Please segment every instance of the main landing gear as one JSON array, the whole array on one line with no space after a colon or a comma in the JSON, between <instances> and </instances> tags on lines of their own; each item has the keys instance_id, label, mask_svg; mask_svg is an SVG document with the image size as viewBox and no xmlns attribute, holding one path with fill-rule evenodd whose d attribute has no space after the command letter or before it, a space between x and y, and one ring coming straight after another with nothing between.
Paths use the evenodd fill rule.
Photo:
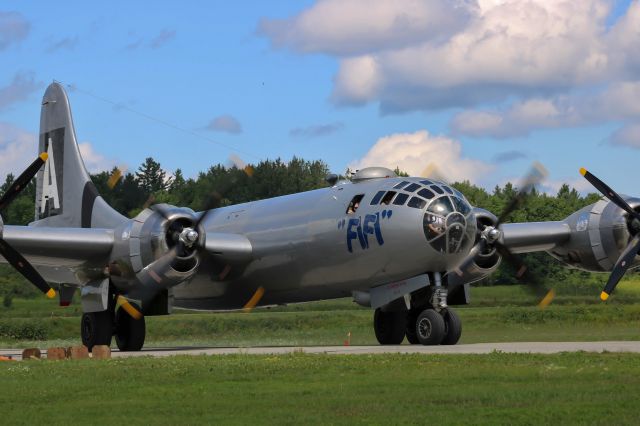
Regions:
<instances>
[{"instance_id":1,"label":"main landing gear","mask_svg":"<svg viewBox=\"0 0 640 426\"><path fill-rule=\"evenodd\" d=\"M405 337L410 344L435 345L454 345L459 341L462 331L462 325L459 317L453 309L448 308L438 311L430 307L425 309L412 309L408 311L384 312L379 308L374 311L374 330L378 342L383 345L394 345L401 344Z\"/></svg>"},{"instance_id":2,"label":"main landing gear","mask_svg":"<svg viewBox=\"0 0 640 426\"><path fill-rule=\"evenodd\" d=\"M81 331L82 343L91 351L95 345L111 345L112 336L116 336L116 343L120 351L139 351L142 347L144 343L146 330L144 317L136 319L129 315L124 309L116 307L115 301L115 297L110 297L110 301L108 309L104 311L97 312L83 313L81 321ZM140 311L140 307L136 304L130 301L134 308Z\"/></svg>"}]
</instances>

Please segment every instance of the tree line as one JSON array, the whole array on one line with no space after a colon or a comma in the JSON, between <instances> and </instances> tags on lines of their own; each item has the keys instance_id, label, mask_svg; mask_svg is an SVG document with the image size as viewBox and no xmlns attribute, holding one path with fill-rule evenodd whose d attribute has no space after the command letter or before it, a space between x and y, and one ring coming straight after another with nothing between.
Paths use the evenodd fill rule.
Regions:
<instances>
[{"instance_id":1,"label":"tree line","mask_svg":"<svg viewBox=\"0 0 640 426\"><path fill-rule=\"evenodd\" d=\"M310 161L295 157L287 162L280 159L262 161L257 164L241 167L217 164L193 178L185 178L180 168L169 177L159 163L149 156L134 172L122 173L116 169L90 175L100 194L115 210L128 217L133 217L146 206L157 203L164 203L191 208L196 211L207 209L214 193L222 194L221 205L229 205L327 187L326 176L330 173L327 164L320 160ZM563 185L555 196L533 190L525 203L515 210L508 221L513 222L560 220L577 210L598 200L598 194L582 195L567 185ZM472 205L486 209L498 215L517 192L517 188L509 183L489 191L465 181L451 184L464 194ZM544 253L523 255L527 264L538 276L548 281L573 282L577 284L601 282L601 277L594 278L591 274L568 270ZM25 225L33 221L35 208L35 178L2 214L5 224ZM19 276L9 269L0 267L0 294L12 291L19 295L35 294L30 285L8 285L9 281L24 283ZM483 283L489 284L514 282L512 273L507 265L502 265L499 270ZM14 175L8 174L0 190L4 193L14 180ZM114 185L114 179L122 174ZM398 174L407 175L398 170Z\"/></svg>"}]
</instances>

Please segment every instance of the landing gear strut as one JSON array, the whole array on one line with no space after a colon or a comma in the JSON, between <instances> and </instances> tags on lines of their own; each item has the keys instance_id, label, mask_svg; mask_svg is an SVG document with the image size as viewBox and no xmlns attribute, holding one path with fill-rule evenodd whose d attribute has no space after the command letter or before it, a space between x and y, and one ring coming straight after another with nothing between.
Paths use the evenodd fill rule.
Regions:
<instances>
[{"instance_id":1,"label":"landing gear strut","mask_svg":"<svg viewBox=\"0 0 640 426\"><path fill-rule=\"evenodd\" d=\"M118 348L122 351L139 351L142 347L144 343L146 331L145 321L144 317L137 319L133 319L123 308L116 308L115 300L117 296L114 294L110 294L109 305L108 309L103 311L84 313L81 320L81 333L82 343L91 351L95 345L111 345L112 336L115 335ZM134 308L140 311L139 305L130 302Z\"/></svg>"}]
</instances>

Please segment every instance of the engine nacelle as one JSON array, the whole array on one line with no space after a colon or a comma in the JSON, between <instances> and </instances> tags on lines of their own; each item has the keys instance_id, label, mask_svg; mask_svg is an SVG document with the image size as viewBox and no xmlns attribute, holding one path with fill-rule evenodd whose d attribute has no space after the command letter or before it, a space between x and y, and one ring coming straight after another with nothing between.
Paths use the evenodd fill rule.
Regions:
<instances>
[{"instance_id":1,"label":"engine nacelle","mask_svg":"<svg viewBox=\"0 0 640 426\"><path fill-rule=\"evenodd\" d=\"M571 267L593 272L610 271L632 237L631 224L628 214L613 203L603 198L599 201L572 214L563 221L570 229L569 238L548 251L554 257ZM632 198L625 199L633 209L640 209L640 199Z\"/></svg>"},{"instance_id":2,"label":"engine nacelle","mask_svg":"<svg viewBox=\"0 0 640 426\"><path fill-rule=\"evenodd\" d=\"M177 229L192 226L195 221L195 213L189 208L179 208L167 205L160 205L163 214L147 208L122 227L115 231L115 241L112 259L114 259L109 265L108 269L111 280L121 291L127 292L133 288L144 284L137 279L137 275L147 266L169 252L175 243L173 235ZM200 261L196 252L192 251L188 255L176 257L167 272L163 274L162 287L169 288L190 279L196 272Z\"/></svg>"},{"instance_id":3,"label":"engine nacelle","mask_svg":"<svg viewBox=\"0 0 640 426\"><path fill-rule=\"evenodd\" d=\"M494 247L490 247L487 251L479 253L474 258L473 264L466 269L463 278L455 273L448 274L448 285L451 287L457 287L463 284L469 284L480 280L488 276L496 270L500 264L501 258ZM478 229L482 229L486 226L494 226L497 222L497 217L492 213L487 210L475 207L472 211L476 218ZM476 244L478 240L473 243Z\"/></svg>"}]
</instances>

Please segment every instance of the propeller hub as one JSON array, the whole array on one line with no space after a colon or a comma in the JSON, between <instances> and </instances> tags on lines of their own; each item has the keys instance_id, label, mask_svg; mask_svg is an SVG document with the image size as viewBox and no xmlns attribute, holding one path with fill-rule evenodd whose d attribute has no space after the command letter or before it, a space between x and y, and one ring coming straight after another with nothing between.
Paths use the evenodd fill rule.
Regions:
<instances>
[{"instance_id":1,"label":"propeller hub","mask_svg":"<svg viewBox=\"0 0 640 426\"><path fill-rule=\"evenodd\" d=\"M487 226L482 232L481 236L485 239L486 239L489 244L491 244L497 241L501 237L502 233L500 230L492 226Z\"/></svg>"},{"instance_id":2,"label":"propeller hub","mask_svg":"<svg viewBox=\"0 0 640 426\"><path fill-rule=\"evenodd\" d=\"M183 229L179 236L179 240L186 246L188 247L192 247L197 241L199 237L199 235L197 231L192 228L187 228Z\"/></svg>"}]
</instances>

